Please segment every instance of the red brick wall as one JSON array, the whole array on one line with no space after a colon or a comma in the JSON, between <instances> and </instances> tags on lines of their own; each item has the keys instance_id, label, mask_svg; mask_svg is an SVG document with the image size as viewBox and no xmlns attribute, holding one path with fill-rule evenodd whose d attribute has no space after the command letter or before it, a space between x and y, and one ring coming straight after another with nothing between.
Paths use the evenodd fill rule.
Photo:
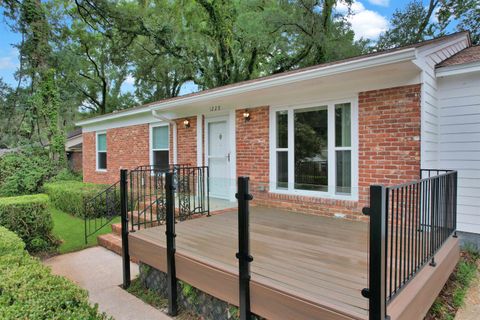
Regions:
<instances>
[{"instance_id":1,"label":"red brick wall","mask_svg":"<svg viewBox=\"0 0 480 320\"><path fill-rule=\"evenodd\" d=\"M68 155L68 165L70 169L71 170L77 173L82 173L82 158L83 160L82 152L80 151L70 151Z\"/></svg>"},{"instance_id":2,"label":"red brick wall","mask_svg":"<svg viewBox=\"0 0 480 320\"><path fill-rule=\"evenodd\" d=\"M237 127L236 131L237 147L237 174L251 176L251 188L255 198L254 203L267 206L278 207L300 212L325 215L343 214L348 218L355 219L362 218L361 209L368 204L368 193L370 185L379 183L387 185L395 184L417 179L420 167L420 85L401 87L359 93L359 201L351 201L293 195L268 193L269 169L269 114L268 107L249 109L253 120L245 123L242 116L243 110L237 111L236 118Z\"/></svg>"},{"instance_id":3,"label":"red brick wall","mask_svg":"<svg viewBox=\"0 0 480 320\"><path fill-rule=\"evenodd\" d=\"M420 162L420 124L421 120L420 95L421 85L412 85L403 87L365 92L359 93L359 199L362 206L367 204L369 200L369 185L374 184L394 185L417 179L419 178Z\"/></svg>"},{"instance_id":4,"label":"red brick wall","mask_svg":"<svg viewBox=\"0 0 480 320\"><path fill-rule=\"evenodd\" d=\"M248 109L251 120L247 121L243 118L244 109L236 111L236 138L237 176L249 176L251 183L268 185L269 179L269 106Z\"/></svg>"},{"instance_id":5,"label":"red brick wall","mask_svg":"<svg viewBox=\"0 0 480 320\"><path fill-rule=\"evenodd\" d=\"M188 164L192 166L197 166L197 117L196 117L183 118L175 120L177 127L177 164ZM185 129L184 120L188 120L191 126Z\"/></svg>"},{"instance_id":6,"label":"red brick wall","mask_svg":"<svg viewBox=\"0 0 480 320\"><path fill-rule=\"evenodd\" d=\"M83 178L85 182L102 183L110 184L119 180L119 173L120 169L132 169L141 165L146 165L150 163L149 156L149 124L140 125L117 128L107 130L107 172L96 172L96 149L95 132L83 132L83 165L84 173Z\"/></svg>"}]
</instances>

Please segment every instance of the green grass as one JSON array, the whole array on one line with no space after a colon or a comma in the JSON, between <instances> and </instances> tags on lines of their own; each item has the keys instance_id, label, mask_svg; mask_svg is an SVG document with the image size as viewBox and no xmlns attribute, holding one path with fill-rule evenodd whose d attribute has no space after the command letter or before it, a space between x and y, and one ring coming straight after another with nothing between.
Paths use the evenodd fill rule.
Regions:
<instances>
[{"instance_id":1,"label":"green grass","mask_svg":"<svg viewBox=\"0 0 480 320\"><path fill-rule=\"evenodd\" d=\"M81 218L75 217L50 206L52 218L54 223L53 234L62 241L58 249L60 254L76 251L89 247L97 245L97 236L103 234L110 233L111 229L110 225L113 223L120 222L120 218L118 217L104 227L96 234L89 237L88 244L85 244L84 235L84 220Z\"/></svg>"}]
</instances>

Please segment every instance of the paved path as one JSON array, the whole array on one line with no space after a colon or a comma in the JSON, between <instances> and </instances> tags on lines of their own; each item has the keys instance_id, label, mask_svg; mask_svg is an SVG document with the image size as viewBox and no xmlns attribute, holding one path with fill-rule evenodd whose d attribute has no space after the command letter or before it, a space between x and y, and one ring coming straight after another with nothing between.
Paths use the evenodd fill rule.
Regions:
<instances>
[{"instance_id":1,"label":"paved path","mask_svg":"<svg viewBox=\"0 0 480 320\"><path fill-rule=\"evenodd\" d=\"M94 303L98 303L100 310L112 316L117 320L148 320L152 319L165 320L172 319L159 310L145 303L139 299L123 290L119 286L122 282L122 270L121 257L102 247L95 247L72 253L56 256L43 262L52 268L53 273L67 277L82 287L89 291L89 298ZM138 274L138 265L131 263L132 278Z\"/></svg>"},{"instance_id":2,"label":"paved path","mask_svg":"<svg viewBox=\"0 0 480 320\"><path fill-rule=\"evenodd\" d=\"M456 315L455 320L478 320L480 317L480 272L477 268L477 275L475 279L472 283L467 293L464 301L464 305L458 310ZM480 268L480 262L477 262L478 268Z\"/></svg>"}]
</instances>

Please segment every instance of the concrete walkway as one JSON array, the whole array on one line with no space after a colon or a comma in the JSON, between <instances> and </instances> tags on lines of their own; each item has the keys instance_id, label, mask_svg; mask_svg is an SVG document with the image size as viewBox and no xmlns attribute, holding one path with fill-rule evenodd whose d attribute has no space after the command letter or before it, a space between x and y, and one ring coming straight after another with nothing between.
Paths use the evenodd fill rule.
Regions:
<instances>
[{"instance_id":1,"label":"concrete walkway","mask_svg":"<svg viewBox=\"0 0 480 320\"><path fill-rule=\"evenodd\" d=\"M478 262L477 274L475 279L471 284L468 290L464 301L464 305L458 310L454 320L478 320L480 317L480 262Z\"/></svg>"},{"instance_id":2,"label":"concrete walkway","mask_svg":"<svg viewBox=\"0 0 480 320\"><path fill-rule=\"evenodd\" d=\"M165 320L172 319L159 310L145 303L139 299L123 290L119 286L122 282L122 266L121 257L102 247L95 247L72 253L56 256L43 262L52 268L52 273L64 276L78 284L79 286L88 290L90 301L99 305L99 309L118 320L148 320L153 319ZM138 265L131 263L132 279L138 274Z\"/></svg>"}]
</instances>

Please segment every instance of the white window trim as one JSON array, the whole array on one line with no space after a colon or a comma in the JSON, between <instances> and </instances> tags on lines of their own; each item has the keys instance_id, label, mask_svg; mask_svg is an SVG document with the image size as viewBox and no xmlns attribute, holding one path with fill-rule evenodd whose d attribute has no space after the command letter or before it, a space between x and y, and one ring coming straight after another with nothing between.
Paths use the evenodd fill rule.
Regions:
<instances>
[{"instance_id":1,"label":"white window trim","mask_svg":"<svg viewBox=\"0 0 480 320\"><path fill-rule=\"evenodd\" d=\"M306 196L344 200L358 201L358 100L358 96L351 96L345 99L327 100L321 100L304 104L273 106L270 109L270 133L269 137L270 143L270 185L269 192L281 194ZM327 106L328 110L328 119L329 123L328 132L328 163L329 161L328 179L329 183L327 192L294 189L294 122L293 112L297 109L309 108L317 106ZM351 103L351 147L345 148L335 146L335 126L329 124L335 123L334 112L334 105L344 103ZM341 149L351 150L351 169L352 173L351 182L351 195L339 194L336 193L336 151ZM288 111L288 148L276 148L276 111ZM277 150L288 150L288 189L277 188L277 174L276 159Z\"/></svg>"},{"instance_id":2,"label":"white window trim","mask_svg":"<svg viewBox=\"0 0 480 320\"><path fill-rule=\"evenodd\" d=\"M108 146L107 135L107 131L98 131L96 132L95 141L96 161L96 171L99 172L107 172L108 166ZM107 168L105 169L101 169L98 167L99 161L99 156L98 158L99 153L98 148L98 136L105 134L106 138L106 144L107 150L105 151L107 159Z\"/></svg>"},{"instance_id":3,"label":"white window trim","mask_svg":"<svg viewBox=\"0 0 480 320\"><path fill-rule=\"evenodd\" d=\"M171 134L170 130L169 123L161 122L162 123L158 123L150 124L149 135L149 157L150 165L154 166L154 159L153 155L154 151L168 151L169 153L169 162L170 160L170 151L171 153L170 146L170 134ZM166 148L158 149L154 149L153 146L153 129L157 127L162 127L164 126L168 127L168 147ZM174 163L175 161L177 159L174 159ZM175 136L174 134L174 138L175 140Z\"/></svg>"}]
</instances>

